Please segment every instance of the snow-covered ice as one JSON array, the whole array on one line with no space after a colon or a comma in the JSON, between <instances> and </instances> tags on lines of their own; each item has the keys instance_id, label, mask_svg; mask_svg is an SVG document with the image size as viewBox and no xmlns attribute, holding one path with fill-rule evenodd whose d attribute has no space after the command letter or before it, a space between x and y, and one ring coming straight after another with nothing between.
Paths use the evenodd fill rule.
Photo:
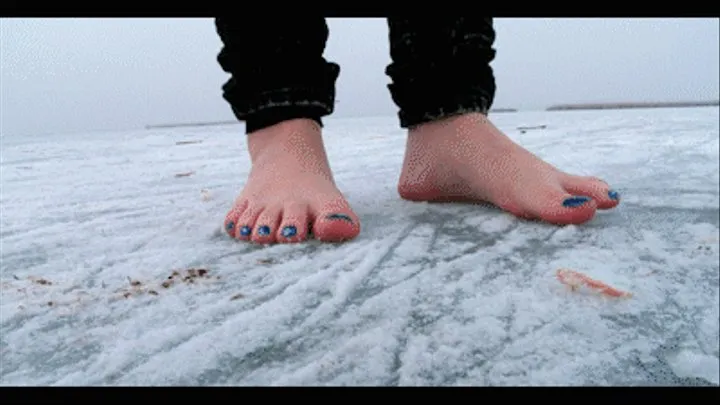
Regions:
<instances>
[{"instance_id":1,"label":"snow-covered ice","mask_svg":"<svg viewBox=\"0 0 720 405\"><path fill-rule=\"evenodd\" d=\"M488 206L419 204L399 200L395 188L406 142L395 118L327 119L326 142L337 181L364 223L357 240L341 245L304 244L257 247L230 240L220 229L227 210L249 171L241 125L20 138L2 137L1 173L0 384L11 385L719 385L719 111L712 108L565 112L526 112L494 115L494 122L520 144L564 170L606 178L622 195L622 205L585 225L562 227L520 221ZM570 291L553 276L559 267L575 269L634 294L631 299L613 299ZM207 273L192 279L185 272L190 267L207 269ZM518 126L548 126L522 133Z\"/></svg>"}]
</instances>

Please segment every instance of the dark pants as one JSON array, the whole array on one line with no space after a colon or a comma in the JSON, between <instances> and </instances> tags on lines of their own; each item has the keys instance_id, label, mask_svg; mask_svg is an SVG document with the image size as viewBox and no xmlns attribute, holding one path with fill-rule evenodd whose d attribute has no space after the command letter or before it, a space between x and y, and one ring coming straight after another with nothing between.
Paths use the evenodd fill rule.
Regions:
<instances>
[{"instance_id":1,"label":"dark pants","mask_svg":"<svg viewBox=\"0 0 720 405\"><path fill-rule=\"evenodd\" d=\"M224 45L217 59L224 71L231 74L231 78L223 87L223 96L230 105L237 119L246 122L247 133L293 118L310 118L322 125L321 118L334 112L335 83L340 71L340 66L324 59L323 54L328 36L328 29L324 18L267 18L239 13L238 17L222 17L216 19L216 29ZM494 59L495 51L492 46L495 39L495 32L490 18L437 18L388 19L391 63L385 70L392 82L388 87L393 100L399 109L400 126L406 128L457 114L476 112L487 114L495 96L495 81L490 62Z\"/></svg>"}]
</instances>

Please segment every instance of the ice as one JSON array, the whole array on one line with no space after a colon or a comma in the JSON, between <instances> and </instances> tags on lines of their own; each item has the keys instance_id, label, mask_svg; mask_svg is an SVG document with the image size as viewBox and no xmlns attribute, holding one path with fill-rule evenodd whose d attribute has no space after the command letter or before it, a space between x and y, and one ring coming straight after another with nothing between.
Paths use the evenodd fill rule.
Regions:
<instances>
[{"instance_id":1,"label":"ice","mask_svg":"<svg viewBox=\"0 0 720 405\"><path fill-rule=\"evenodd\" d=\"M326 119L326 143L336 179L364 223L359 239L340 245L305 244L258 247L232 241L221 231L222 221L250 168L241 125L19 138L2 135L1 170L0 381L2 385L713 385L719 385L719 139L718 108L553 112L496 114L493 121L516 141L563 170L605 178L622 193L623 203L613 212L601 212L587 225L560 227L522 221L488 206L426 204L401 201L395 191L406 140L394 117ZM557 267L571 268L634 294L630 299L613 299L569 290L554 277ZM205 276L189 277L188 268L207 269ZM547 126L521 133L517 126Z\"/></svg>"},{"instance_id":2,"label":"ice","mask_svg":"<svg viewBox=\"0 0 720 405\"><path fill-rule=\"evenodd\" d=\"M717 367L719 361L717 356L712 356L686 351L682 351L669 360L670 364L676 375L686 378L697 378L709 381L716 385L720 384L720 368Z\"/></svg>"}]
</instances>

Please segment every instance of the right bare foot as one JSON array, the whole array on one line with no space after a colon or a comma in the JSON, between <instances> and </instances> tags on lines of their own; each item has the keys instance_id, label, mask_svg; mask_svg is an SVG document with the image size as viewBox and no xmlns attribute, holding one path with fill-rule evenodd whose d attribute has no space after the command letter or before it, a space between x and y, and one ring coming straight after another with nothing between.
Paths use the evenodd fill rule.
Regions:
<instances>
[{"instance_id":1,"label":"right bare foot","mask_svg":"<svg viewBox=\"0 0 720 405\"><path fill-rule=\"evenodd\" d=\"M299 242L307 239L311 233L315 239L327 242L339 242L355 238L361 230L358 218L336 186L330 168L321 135L321 130L317 123L308 119L292 119L247 135L252 167L245 187L234 203L225 220L225 230L234 238L265 244Z\"/></svg>"}]
</instances>

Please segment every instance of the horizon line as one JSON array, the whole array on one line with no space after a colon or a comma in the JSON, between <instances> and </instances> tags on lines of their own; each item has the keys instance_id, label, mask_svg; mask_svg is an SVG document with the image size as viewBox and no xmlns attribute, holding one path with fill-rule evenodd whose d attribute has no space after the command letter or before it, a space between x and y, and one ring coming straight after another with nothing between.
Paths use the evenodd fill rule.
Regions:
<instances>
[{"instance_id":1,"label":"horizon line","mask_svg":"<svg viewBox=\"0 0 720 405\"><path fill-rule=\"evenodd\" d=\"M657 101L653 102L649 101L637 102L628 101L622 102L607 102L555 104L539 109L520 109L509 107L503 107L491 108L488 112L503 113L511 113L523 111L545 111L549 112L573 110L621 109L646 108L690 107L715 106L720 106L720 100L706 101L685 101L677 102ZM152 124L144 125L146 129L210 126L239 124L243 121L235 120L224 120L222 121L192 122L180 123ZM360 118L364 116L352 116L350 117L333 117L336 118Z\"/></svg>"}]
</instances>

